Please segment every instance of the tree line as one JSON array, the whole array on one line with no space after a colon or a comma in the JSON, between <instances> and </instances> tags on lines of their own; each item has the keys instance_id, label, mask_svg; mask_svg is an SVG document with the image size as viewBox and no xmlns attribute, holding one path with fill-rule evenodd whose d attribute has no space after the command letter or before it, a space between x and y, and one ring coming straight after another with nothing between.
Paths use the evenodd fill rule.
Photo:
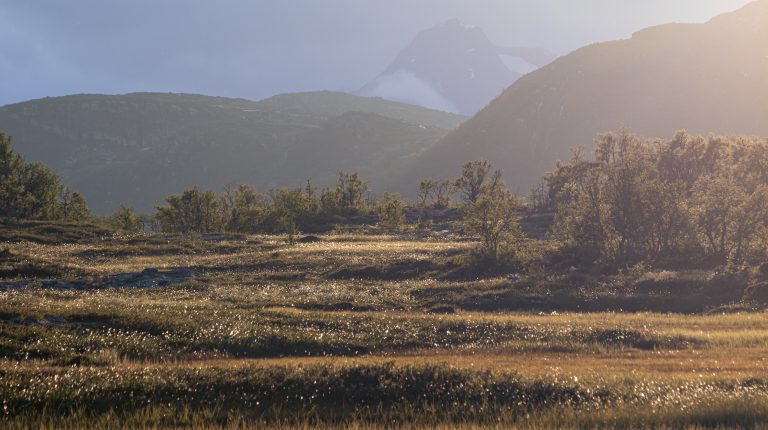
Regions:
<instances>
[{"instance_id":1,"label":"tree line","mask_svg":"<svg viewBox=\"0 0 768 430\"><path fill-rule=\"evenodd\" d=\"M202 233L220 231L251 233L259 232L286 233L291 241L300 231L315 230L335 223L342 224L348 222L350 217L373 217L385 227L396 229L402 227L405 222L405 209L409 205L395 194L385 193L382 199L371 196L368 184L356 173L339 172L337 185L318 192L309 179L303 187L274 189L264 194L245 184L226 188L220 194L195 188L167 197L165 205L156 207L155 220L162 231L189 233ZM418 224L425 228L424 212L429 209L445 209L452 205L455 195L459 193L465 231L479 236L482 240L481 254L496 262L514 250L512 243L520 237L518 217L522 204L504 184L501 170L492 171L491 162L481 160L467 163L457 179L424 180L420 182L417 207L419 214Z\"/></svg>"},{"instance_id":2,"label":"tree line","mask_svg":"<svg viewBox=\"0 0 768 430\"><path fill-rule=\"evenodd\" d=\"M356 173L339 172L337 185L319 192L309 179L302 187L272 189L264 194L246 183L234 187L228 186L218 195L212 191L193 188L167 198L165 205L156 207L156 218L159 228L165 231L202 233L216 231L225 231L249 233L260 232L286 232L316 229L322 225L348 217L375 215L382 205L370 195L368 184Z\"/></svg>"},{"instance_id":3,"label":"tree line","mask_svg":"<svg viewBox=\"0 0 768 430\"><path fill-rule=\"evenodd\" d=\"M715 264L765 258L768 233L768 140L744 137L693 136L683 131L677 132L671 140L649 140L623 132L598 135L593 160L587 160L581 151L575 152L569 163L559 163L554 170L545 176L543 185L533 189L531 201L537 202L539 209L553 210L556 215L552 231L555 237L574 250L584 260L611 265L646 263L660 265L698 265L704 262Z\"/></svg>"},{"instance_id":4,"label":"tree line","mask_svg":"<svg viewBox=\"0 0 768 430\"><path fill-rule=\"evenodd\" d=\"M225 187L219 194L195 187L167 197L165 205L157 206L153 216L137 214L130 206L123 205L109 217L94 217L82 195L69 190L55 173L40 163L27 163L22 156L14 151L10 137L0 133L0 219L94 221L125 231L156 230L181 233L237 232L244 233L287 233L290 242L301 231L318 231L330 225L347 223L359 216L362 222L378 222L386 228L399 229L405 224L405 211L409 205L396 194L386 193L380 198L373 197L367 182L356 172L339 172L337 184L319 191L309 179L302 187L273 189L263 193L246 184ZM455 193L461 195L466 212L473 215L466 225L467 231L484 235L488 254L495 260L506 247L505 238L517 231L516 220L511 215L511 208L520 208L519 203L503 184L500 171L491 174L491 164L485 161L466 163L459 179L424 180L420 183L419 222L423 227L425 210L432 209L445 209L451 206ZM498 201L507 205L507 211L499 210Z\"/></svg>"},{"instance_id":5,"label":"tree line","mask_svg":"<svg viewBox=\"0 0 768 430\"><path fill-rule=\"evenodd\" d=\"M73 192L61 183L60 178L51 170L40 163L27 163L21 155L14 151L11 138L0 131L0 218L43 220L83 221L90 217L90 210L83 196L77 192Z\"/></svg>"},{"instance_id":6,"label":"tree line","mask_svg":"<svg viewBox=\"0 0 768 430\"><path fill-rule=\"evenodd\" d=\"M741 137L693 136L681 130L668 140L642 138L625 131L597 136L594 155L588 159L582 150L575 151L569 163L558 163L528 195L528 210L554 213L551 235L584 264L596 264L616 267L641 263L665 266L715 264L753 260L768 257L768 139ZM303 186L259 191L246 184L226 187L219 194L195 187L168 197L152 217L141 216L125 205L104 221L121 230L155 229L168 232L201 233L226 231L248 233L286 233L291 241L300 231L318 231L330 225L347 223L357 217L361 223L376 222L390 228L402 228L408 207L418 212L417 224L425 228L429 221L425 215L431 209L459 208L463 232L481 239L480 254L496 262L515 253L521 236L518 220L525 206L504 184L501 171L494 170L490 162L482 160L465 163L457 178L424 179L419 183L416 203L409 204L390 192L374 198L367 182L356 172L340 172L335 186L319 190L308 180ZM59 177L40 163L28 163L12 149L11 138L0 133L0 217L48 220L93 220L84 198L61 184Z\"/></svg>"}]
</instances>

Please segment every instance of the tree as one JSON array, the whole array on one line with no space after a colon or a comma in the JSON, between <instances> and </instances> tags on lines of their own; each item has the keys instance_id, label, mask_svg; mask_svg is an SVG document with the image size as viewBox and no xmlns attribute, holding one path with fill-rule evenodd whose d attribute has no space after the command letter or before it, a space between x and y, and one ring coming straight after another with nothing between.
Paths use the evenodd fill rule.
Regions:
<instances>
[{"instance_id":1,"label":"tree","mask_svg":"<svg viewBox=\"0 0 768 430\"><path fill-rule=\"evenodd\" d=\"M36 219L45 220L64 219L76 221L81 221L89 217L90 212L83 196L61 186L59 177L50 169L39 163L26 163L23 158L13 150L11 138L0 132L0 217L23 219Z\"/></svg>"},{"instance_id":2,"label":"tree","mask_svg":"<svg viewBox=\"0 0 768 430\"><path fill-rule=\"evenodd\" d=\"M434 189L436 186L436 181L431 179L424 179L419 182L418 200L418 204L420 208L426 208L428 202L433 193Z\"/></svg>"},{"instance_id":3,"label":"tree","mask_svg":"<svg viewBox=\"0 0 768 430\"><path fill-rule=\"evenodd\" d=\"M529 207L533 210L537 212L543 212L550 207L550 202L548 198L547 187L546 182L542 181L530 188L527 200Z\"/></svg>"},{"instance_id":4,"label":"tree","mask_svg":"<svg viewBox=\"0 0 768 430\"><path fill-rule=\"evenodd\" d=\"M109 217L109 222L113 227L126 232L136 232L142 230L143 224L141 217L129 206L124 204L118 208L118 210Z\"/></svg>"},{"instance_id":5,"label":"tree","mask_svg":"<svg viewBox=\"0 0 768 430\"><path fill-rule=\"evenodd\" d=\"M432 192L432 206L436 209L444 209L449 207L451 202L452 197L456 189L453 181L447 180L435 181L435 185Z\"/></svg>"},{"instance_id":6,"label":"tree","mask_svg":"<svg viewBox=\"0 0 768 430\"><path fill-rule=\"evenodd\" d=\"M353 214L358 212L364 208L364 197L368 190L368 184L360 178L358 172L349 173L339 172L339 175L336 190L341 211L345 214Z\"/></svg>"},{"instance_id":7,"label":"tree","mask_svg":"<svg viewBox=\"0 0 768 430\"><path fill-rule=\"evenodd\" d=\"M644 183L642 202L644 206L644 225L637 227L642 231L640 236L644 242L642 259L649 260L662 261L666 259L678 258L682 251L696 247L695 242L690 204L687 197L688 189L685 182L680 180L670 182L657 178Z\"/></svg>"},{"instance_id":8,"label":"tree","mask_svg":"<svg viewBox=\"0 0 768 430\"><path fill-rule=\"evenodd\" d=\"M24 188L23 177L24 159L13 150L11 137L0 132L0 216L5 217L16 217L21 215L20 200L23 200Z\"/></svg>"},{"instance_id":9,"label":"tree","mask_svg":"<svg viewBox=\"0 0 768 430\"><path fill-rule=\"evenodd\" d=\"M594 167L596 163L586 162L584 158L583 148L579 147L574 150L572 154L571 159L568 163L564 163L557 161L555 170L549 172L544 175L544 180L547 190L547 195L546 199L549 205L555 207L566 202L562 201L573 196L567 192L571 184L582 181L586 173Z\"/></svg>"},{"instance_id":10,"label":"tree","mask_svg":"<svg viewBox=\"0 0 768 430\"><path fill-rule=\"evenodd\" d=\"M521 236L518 219L518 212L521 206L518 200L510 190L508 190L501 179L501 172L497 170L492 181L482 187L474 202L467 204L464 211L464 226L468 233L478 235L482 240L481 253L494 262L499 262L502 251L512 251L515 244Z\"/></svg>"},{"instance_id":11,"label":"tree","mask_svg":"<svg viewBox=\"0 0 768 430\"><path fill-rule=\"evenodd\" d=\"M669 142L644 140L623 131L598 136L594 162L587 162L576 155L569 164L558 164L557 169L546 176L550 197L556 208L556 217L553 231L562 241L577 249L582 257L597 259L609 265L627 265L639 262L667 263L687 258L692 262L704 252L712 257L711 261L745 260L764 242L768 218L768 140L744 138L694 137L679 131Z\"/></svg>"},{"instance_id":12,"label":"tree","mask_svg":"<svg viewBox=\"0 0 768 430\"><path fill-rule=\"evenodd\" d=\"M462 169L462 174L455 182L455 186L461 194L464 202L468 204L474 203L481 194L487 175L490 171L492 166L490 162L486 160L479 160L466 163Z\"/></svg>"},{"instance_id":13,"label":"tree","mask_svg":"<svg viewBox=\"0 0 768 430\"><path fill-rule=\"evenodd\" d=\"M575 177L569 182L561 186L557 197L556 216L552 231L555 237L565 244L578 249L582 258L591 261L601 259L605 261L610 259L613 254L612 239L613 234L609 226L610 207L605 204L603 193L604 185L604 177L595 168Z\"/></svg>"},{"instance_id":14,"label":"tree","mask_svg":"<svg viewBox=\"0 0 768 430\"><path fill-rule=\"evenodd\" d=\"M22 185L24 190L17 200L19 204L17 207L17 218L52 220L56 218L57 212L57 200L61 187L59 179L55 173L40 163L32 163L24 166L22 174Z\"/></svg>"},{"instance_id":15,"label":"tree","mask_svg":"<svg viewBox=\"0 0 768 430\"><path fill-rule=\"evenodd\" d=\"M245 184L240 184L233 190L230 186L226 186L219 198L224 224L227 230L239 232L254 232L262 228L267 214L267 203L264 195L249 185Z\"/></svg>"},{"instance_id":16,"label":"tree","mask_svg":"<svg viewBox=\"0 0 768 430\"><path fill-rule=\"evenodd\" d=\"M157 213L156 217L162 230L186 233L205 233L219 230L221 218L219 210L219 202L212 191L203 191L196 187L185 191L180 195L173 195L166 198L167 205L156 207Z\"/></svg>"},{"instance_id":17,"label":"tree","mask_svg":"<svg viewBox=\"0 0 768 430\"><path fill-rule=\"evenodd\" d=\"M386 193L378 209L380 222L385 226L392 229L400 229L405 222L404 205L397 195L390 193Z\"/></svg>"},{"instance_id":18,"label":"tree","mask_svg":"<svg viewBox=\"0 0 768 430\"><path fill-rule=\"evenodd\" d=\"M282 226L286 224L283 220L289 219L298 226L311 222L313 218L317 216L317 208L318 206L313 197L300 188L280 188L269 192L271 204L268 210L270 214L268 218L272 225L277 225Z\"/></svg>"},{"instance_id":19,"label":"tree","mask_svg":"<svg viewBox=\"0 0 768 430\"><path fill-rule=\"evenodd\" d=\"M426 208L428 200L430 202L429 206L435 209L445 209L450 205L451 199L456 190L454 181L448 180L441 180L425 179L420 182L418 197L419 205L422 208Z\"/></svg>"},{"instance_id":20,"label":"tree","mask_svg":"<svg viewBox=\"0 0 768 430\"><path fill-rule=\"evenodd\" d=\"M617 134L609 133L599 135L596 142L597 146L595 153L599 169L604 178L602 197L609 210L607 219L615 241L615 254L611 257L620 263L629 263L642 255L643 233L641 226L647 225L645 208L646 202L645 188L655 175L652 155L649 147L637 137L624 130Z\"/></svg>"},{"instance_id":21,"label":"tree","mask_svg":"<svg viewBox=\"0 0 768 430\"><path fill-rule=\"evenodd\" d=\"M289 215L285 215L278 219L277 224L282 232L287 235L287 241L290 246L294 245L297 237L300 233L298 225L296 222L295 218Z\"/></svg>"},{"instance_id":22,"label":"tree","mask_svg":"<svg viewBox=\"0 0 768 430\"><path fill-rule=\"evenodd\" d=\"M325 188L322 192L320 198L320 208L321 212L327 215L340 215L342 210L340 201L339 194L335 188Z\"/></svg>"},{"instance_id":23,"label":"tree","mask_svg":"<svg viewBox=\"0 0 768 430\"><path fill-rule=\"evenodd\" d=\"M57 218L62 220L73 221L84 221L91 217L90 210L84 197L80 194L76 192L72 192L68 187L62 187L59 194L58 209Z\"/></svg>"},{"instance_id":24,"label":"tree","mask_svg":"<svg viewBox=\"0 0 768 430\"><path fill-rule=\"evenodd\" d=\"M760 185L752 194L732 178L723 176L719 177L706 177L699 180L694 186L692 202L699 232L704 239L705 246L709 253L723 261L730 258L740 262L744 257L745 251L761 228L765 226L768 215L768 189L767 185Z\"/></svg>"}]
</instances>

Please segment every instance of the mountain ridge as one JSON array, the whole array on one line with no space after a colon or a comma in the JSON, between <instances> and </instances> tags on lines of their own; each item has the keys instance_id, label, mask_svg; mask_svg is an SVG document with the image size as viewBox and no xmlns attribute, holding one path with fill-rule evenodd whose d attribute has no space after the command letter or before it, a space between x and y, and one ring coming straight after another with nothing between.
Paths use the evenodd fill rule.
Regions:
<instances>
[{"instance_id":1,"label":"mountain ridge","mask_svg":"<svg viewBox=\"0 0 768 430\"><path fill-rule=\"evenodd\" d=\"M478 27L467 26L454 19L418 33L409 45L400 52L381 74L358 90L356 94L381 97L446 111L457 112L467 115L474 114L495 96L521 76L555 58L554 54L541 49L528 47L500 47L492 43L483 30ZM512 70L503 56L510 56L517 59L519 70Z\"/></svg>"},{"instance_id":2,"label":"mountain ridge","mask_svg":"<svg viewBox=\"0 0 768 430\"><path fill-rule=\"evenodd\" d=\"M426 151L408 166L404 165L395 189L418 180L419 175L442 176L446 169L456 170L467 159L488 158L506 172L506 179L516 191L523 193L553 167L556 160L569 158L571 150L582 145L589 148L596 134L625 127L639 134L654 137L669 137L678 129L687 129L694 133L768 135L768 9L768 0L747 4L743 9L715 17L703 24L667 24L638 31L631 38L588 45L558 59L518 80L479 112Z\"/></svg>"},{"instance_id":3,"label":"mountain ridge","mask_svg":"<svg viewBox=\"0 0 768 430\"><path fill-rule=\"evenodd\" d=\"M41 161L55 170L68 185L83 193L96 213L109 213L125 202L138 210L148 211L167 196L193 186L218 189L229 183L249 183L261 189L282 186L296 186L316 172L323 174L317 180L319 186L331 185L338 170L357 170L366 177L384 177L391 164L430 145L447 133L447 127L456 127L464 118L460 116L382 100L371 100L340 93L324 92L305 95L300 93L259 101L189 94L159 93L132 93L121 95L85 94L44 98L0 107L0 129L14 137L15 148L30 161ZM327 142L323 158L314 157L311 172L300 170L305 165L294 159L313 148L315 142ZM375 146L368 146L366 155L354 150L365 144L366 135L350 133L347 126L360 128L377 137ZM349 154L356 154L348 163L342 162ZM318 105L326 106L326 114L317 110Z\"/></svg>"}]
</instances>

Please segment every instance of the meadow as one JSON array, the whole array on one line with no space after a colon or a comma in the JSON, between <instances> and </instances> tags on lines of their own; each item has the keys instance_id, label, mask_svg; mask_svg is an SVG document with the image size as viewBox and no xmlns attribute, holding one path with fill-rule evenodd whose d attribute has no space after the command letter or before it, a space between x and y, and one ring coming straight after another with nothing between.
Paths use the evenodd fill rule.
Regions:
<instances>
[{"instance_id":1,"label":"meadow","mask_svg":"<svg viewBox=\"0 0 768 430\"><path fill-rule=\"evenodd\" d=\"M768 426L768 314L733 299L742 297L741 279L762 276L757 272L726 274L701 271L624 273L602 276L580 273L539 273L534 260L546 257L546 243L521 270L502 275L465 269L474 242L448 233L382 233L340 232L304 237L291 246L279 235L111 235L96 231L82 239L46 240L42 230L39 237L5 238L0 268L0 428L391 428L511 428L751 428ZM184 268L184 277L170 281L157 275Z\"/></svg>"}]
</instances>

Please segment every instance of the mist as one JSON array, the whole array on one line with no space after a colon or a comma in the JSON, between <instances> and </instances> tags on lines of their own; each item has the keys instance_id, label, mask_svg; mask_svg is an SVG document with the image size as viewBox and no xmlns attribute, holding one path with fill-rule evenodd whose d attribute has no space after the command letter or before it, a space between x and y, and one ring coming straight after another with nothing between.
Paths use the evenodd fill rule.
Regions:
<instances>
[{"instance_id":1,"label":"mist","mask_svg":"<svg viewBox=\"0 0 768 430\"><path fill-rule=\"evenodd\" d=\"M669 22L699 22L746 4L747 0L698 0L617 2L608 0L569 1L565 0L527 1L484 0L471 2L451 0L364 2L350 0L263 2L228 0L213 3L201 0L67 1L44 0L32 2L5 2L0 8L0 104L74 93L119 93L139 91L183 92L259 99L279 93L324 89L350 92L376 77L417 32L453 17L484 29L492 41L501 45L542 47L561 54L590 43L625 37L644 27Z\"/></svg>"}]
</instances>

